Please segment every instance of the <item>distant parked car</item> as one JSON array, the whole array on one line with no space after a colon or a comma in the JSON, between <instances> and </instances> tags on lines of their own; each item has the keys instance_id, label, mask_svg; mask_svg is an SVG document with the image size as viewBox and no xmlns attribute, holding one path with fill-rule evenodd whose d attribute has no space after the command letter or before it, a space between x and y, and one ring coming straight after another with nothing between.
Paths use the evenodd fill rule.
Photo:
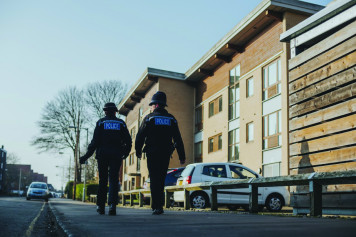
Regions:
<instances>
[{"instance_id":1,"label":"distant parked car","mask_svg":"<svg viewBox=\"0 0 356 237\"><path fill-rule=\"evenodd\" d=\"M46 183L42 182L32 182L29 187L27 193L26 199L28 200L33 199L42 199L46 201L47 203L50 196L50 192Z\"/></svg>"},{"instance_id":2,"label":"distant parked car","mask_svg":"<svg viewBox=\"0 0 356 237\"><path fill-rule=\"evenodd\" d=\"M227 181L241 179L254 178L263 177L250 169L240 164L232 163L196 163L188 165L181 174L181 176L177 181L177 185L183 185L195 183L215 181ZM258 189L258 203L260 208L266 207L269 210L274 212L279 211L285 205L289 205L290 194L285 187L262 187ZM238 189L227 189L221 190L229 193L218 193L217 197L218 199L218 204L224 204L231 210L235 210L239 207L242 207L246 210L248 210L249 198L249 188L240 188ZM210 190L206 190L202 191L190 191L190 198L191 206L195 208L206 208L210 203ZM184 202L184 191L174 192L174 202Z\"/></svg>"}]
</instances>

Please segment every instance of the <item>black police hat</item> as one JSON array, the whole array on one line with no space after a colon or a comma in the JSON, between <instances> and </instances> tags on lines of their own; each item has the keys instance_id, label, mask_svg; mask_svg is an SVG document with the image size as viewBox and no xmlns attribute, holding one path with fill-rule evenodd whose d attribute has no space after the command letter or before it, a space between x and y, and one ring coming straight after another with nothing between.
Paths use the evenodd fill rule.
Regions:
<instances>
[{"instance_id":1,"label":"black police hat","mask_svg":"<svg viewBox=\"0 0 356 237\"><path fill-rule=\"evenodd\" d=\"M115 104L116 103L110 102L109 102L105 104L103 110L106 111L115 111L117 112L118 110Z\"/></svg>"},{"instance_id":2,"label":"black police hat","mask_svg":"<svg viewBox=\"0 0 356 237\"><path fill-rule=\"evenodd\" d=\"M152 97L151 101L149 105L151 106L153 104L159 104L165 106L167 106L166 101L166 94L164 92L158 91L152 96Z\"/></svg>"}]
</instances>

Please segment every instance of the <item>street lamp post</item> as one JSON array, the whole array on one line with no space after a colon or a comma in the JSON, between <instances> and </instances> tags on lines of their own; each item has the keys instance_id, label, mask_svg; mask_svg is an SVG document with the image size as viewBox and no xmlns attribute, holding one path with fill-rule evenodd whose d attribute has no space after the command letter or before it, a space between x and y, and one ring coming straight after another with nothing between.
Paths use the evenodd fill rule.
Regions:
<instances>
[{"instance_id":1,"label":"street lamp post","mask_svg":"<svg viewBox=\"0 0 356 237\"><path fill-rule=\"evenodd\" d=\"M87 161L85 162L84 171L84 181L83 190L82 201L85 202L86 186L86 175ZM83 128L81 129L85 129L87 134L86 142L88 146L88 128ZM77 151L78 151L77 156L78 157L80 156L79 151L79 140L80 140L78 136L78 140ZM74 128L76 131L77 127L75 126L69 126L69 128ZM76 180L77 172L77 168L75 174L75 178ZM73 184L76 185L76 182ZM74 187L75 189L74 190L77 188L75 187ZM76 161L77 163L77 160Z\"/></svg>"},{"instance_id":2,"label":"street lamp post","mask_svg":"<svg viewBox=\"0 0 356 237\"><path fill-rule=\"evenodd\" d=\"M75 161L75 167L74 165L75 171L74 175L73 188L73 200L77 199L76 198L76 184L78 172L78 166L77 162L79 154L79 131L78 131L76 126L69 126L69 128L74 128L75 130L76 138L75 155L74 159Z\"/></svg>"},{"instance_id":3,"label":"street lamp post","mask_svg":"<svg viewBox=\"0 0 356 237\"><path fill-rule=\"evenodd\" d=\"M86 188L86 173L87 165L87 161L85 162L84 171L84 178L83 193L82 202L85 202ZM87 134L86 146L87 144L88 146L88 128L82 128L86 130Z\"/></svg>"}]
</instances>

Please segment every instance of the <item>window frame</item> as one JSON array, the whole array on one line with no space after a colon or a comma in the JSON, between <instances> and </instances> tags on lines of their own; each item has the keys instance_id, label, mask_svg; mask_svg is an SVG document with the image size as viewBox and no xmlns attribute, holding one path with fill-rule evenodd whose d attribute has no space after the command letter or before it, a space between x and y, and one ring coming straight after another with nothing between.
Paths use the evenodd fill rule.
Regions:
<instances>
[{"instance_id":1,"label":"window frame","mask_svg":"<svg viewBox=\"0 0 356 237\"><path fill-rule=\"evenodd\" d=\"M228 139L228 161L235 161L239 160L240 146L240 137L237 139L236 140L237 134L236 136L237 131L235 130L239 130L238 132L238 136L240 136L240 129L239 127L230 131L229 130ZM230 146L232 151L232 147L234 147L234 152L237 145L238 148L238 151L236 157L235 154L237 152L235 152L233 157L230 153ZM233 134L233 141L230 141L231 135L229 134ZM231 159L234 158L236 159Z\"/></svg>"},{"instance_id":2,"label":"window frame","mask_svg":"<svg viewBox=\"0 0 356 237\"><path fill-rule=\"evenodd\" d=\"M194 143L194 161L195 163L199 163L202 162L203 154L203 141L199 141L201 142ZM201 146L200 151L201 149L201 152L198 157L197 150L197 146L201 145L199 146Z\"/></svg>"},{"instance_id":3,"label":"window frame","mask_svg":"<svg viewBox=\"0 0 356 237\"><path fill-rule=\"evenodd\" d=\"M240 64L238 64L238 65L229 71L229 101L228 121L236 119L240 117L240 111L237 116L237 103L238 104L239 104L241 99L240 92L240 81L241 73ZM238 91L238 96L236 92L236 90L237 92L237 88L239 88ZM232 99L231 97L232 93L234 98ZM238 107L239 108L240 108L240 104Z\"/></svg>"},{"instance_id":4,"label":"window frame","mask_svg":"<svg viewBox=\"0 0 356 237\"><path fill-rule=\"evenodd\" d=\"M281 64L281 58L279 58L271 62L262 69L262 101L265 101L278 95L281 94L281 79L282 75L281 70L282 69ZM276 82L270 85L269 84L269 79L270 81L269 75L270 67L275 64L276 64ZM276 93L272 94L273 90L276 90ZM269 94L271 89L271 95L269 95Z\"/></svg>"},{"instance_id":5,"label":"window frame","mask_svg":"<svg viewBox=\"0 0 356 237\"><path fill-rule=\"evenodd\" d=\"M198 107L195 110L195 133L197 133L203 130L204 120L204 106L202 105ZM197 121L197 116L198 118L197 114L200 109L201 113L200 111L201 120L199 121Z\"/></svg>"},{"instance_id":6,"label":"window frame","mask_svg":"<svg viewBox=\"0 0 356 237\"><path fill-rule=\"evenodd\" d=\"M262 117L262 149L265 150L271 149L274 148L281 146L281 141L280 141L282 133L282 110L279 110L275 111ZM277 132L271 135L269 133L269 128L270 124L269 119L270 121L270 116L274 114L276 114L276 123L275 125L277 129ZM271 145L270 147L269 142L271 140L273 141L272 139L277 139L277 145L273 146ZM267 118L267 123L265 123L265 118ZM265 140L267 140L267 145L265 145ZM266 134L265 134L267 131L267 137Z\"/></svg>"},{"instance_id":7,"label":"window frame","mask_svg":"<svg viewBox=\"0 0 356 237\"><path fill-rule=\"evenodd\" d=\"M223 103L222 96L223 95L221 95L209 102L209 106L208 110L209 118L221 112L222 112Z\"/></svg>"},{"instance_id":8,"label":"window frame","mask_svg":"<svg viewBox=\"0 0 356 237\"><path fill-rule=\"evenodd\" d=\"M246 98L249 98L253 96L254 94L254 79L255 78L251 77L247 79L246 82ZM252 82L252 94L250 94L250 90L249 89L251 88L249 82Z\"/></svg>"},{"instance_id":9,"label":"window frame","mask_svg":"<svg viewBox=\"0 0 356 237\"><path fill-rule=\"evenodd\" d=\"M254 123L253 121L246 124L246 143L253 142L254 140ZM252 125L252 139L250 139L250 127L248 126Z\"/></svg>"},{"instance_id":10,"label":"window frame","mask_svg":"<svg viewBox=\"0 0 356 237\"><path fill-rule=\"evenodd\" d=\"M208 153L210 153L222 150L222 137L222 133L218 133L220 134L217 134L208 138ZM221 139L218 138L220 138L221 136ZM212 144L211 142L212 140Z\"/></svg>"}]
</instances>

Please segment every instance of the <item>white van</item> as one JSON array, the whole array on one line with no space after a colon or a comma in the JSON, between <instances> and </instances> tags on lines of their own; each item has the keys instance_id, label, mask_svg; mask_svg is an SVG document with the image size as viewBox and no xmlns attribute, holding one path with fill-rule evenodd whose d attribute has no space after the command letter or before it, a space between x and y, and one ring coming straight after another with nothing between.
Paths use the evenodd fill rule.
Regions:
<instances>
[{"instance_id":1,"label":"white van","mask_svg":"<svg viewBox=\"0 0 356 237\"><path fill-rule=\"evenodd\" d=\"M176 185L183 185L195 183L215 181L227 181L239 179L254 178L263 177L243 165L232 163L196 163L188 165L183 171L181 175L178 179ZM284 205L289 205L290 197L288 190L284 187L262 187L258 189L258 203L260 208L266 207L268 210L276 212L281 210ZM225 191L228 193L218 193L217 197L218 199L218 204L224 204L231 210L235 210L240 207L241 207L248 211L249 199L249 188L239 188L237 189L223 189L219 191ZM196 208L206 208L210 203L210 190L206 190L202 191L190 191L190 197L191 207ZM174 201L178 203L184 202L184 191L174 192ZM232 191L235 194L231 194Z\"/></svg>"}]
</instances>

